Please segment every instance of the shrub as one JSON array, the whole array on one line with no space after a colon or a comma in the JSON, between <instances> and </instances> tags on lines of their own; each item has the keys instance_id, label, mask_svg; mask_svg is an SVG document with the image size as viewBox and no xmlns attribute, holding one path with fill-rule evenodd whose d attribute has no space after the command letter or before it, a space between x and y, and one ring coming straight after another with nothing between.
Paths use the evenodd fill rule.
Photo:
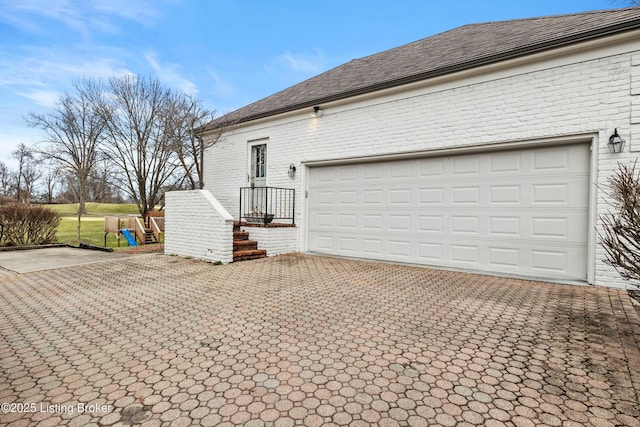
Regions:
<instances>
[{"instance_id":1,"label":"shrub","mask_svg":"<svg viewBox=\"0 0 640 427\"><path fill-rule=\"evenodd\" d=\"M636 163L630 166L619 164L618 169L608 180L606 187L604 191L610 198L613 211L601 216L604 231L599 235L599 239L606 252L607 257L605 261L617 270L623 278L630 280L630 284L637 287L640 280L640 173L636 173Z\"/></svg>"},{"instance_id":2,"label":"shrub","mask_svg":"<svg viewBox=\"0 0 640 427\"><path fill-rule=\"evenodd\" d=\"M51 243L55 242L56 230L60 221L60 217L56 212L40 206L33 206L21 204L14 204L12 205L0 206L0 246L39 245Z\"/></svg>"}]
</instances>

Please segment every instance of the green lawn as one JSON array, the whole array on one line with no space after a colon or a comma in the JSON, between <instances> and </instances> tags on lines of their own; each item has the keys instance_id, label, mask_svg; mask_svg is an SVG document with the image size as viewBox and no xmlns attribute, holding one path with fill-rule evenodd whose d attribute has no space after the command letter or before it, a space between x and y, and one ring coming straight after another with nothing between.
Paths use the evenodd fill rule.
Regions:
<instances>
[{"instance_id":1,"label":"green lawn","mask_svg":"<svg viewBox=\"0 0 640 427\"><path fill-rule=\"evenodd\" d=\"M82 216L81 227L81 238L78 242L77 235L77 204L61 204L43 205L59 213L61 217L61 221L56 234L58 242L73 245L77 245L83 243L100 246L104 246L104 216L111 216L135 214L139 213L135 204L107 204L87 203L87 214ZM118 248L116 235L110 232L107 236L107 247ZM120 247L128 247L126 240L122 236L120 239Z\"/></svg>"},{"instance_id":2,"label":"green lawn","mask_svg":"<svg viewBox=\"0 0 640 427\"><path fill-rule=\"evenodd\" d=\"M135 204L86 203L87 214L82 217L102 217L111 215L115 215L138 214L138 210ZM63 217L77 217L77 204L52 204L50 205L43 205L57 212Z\"/></svg>"}]
</instances>

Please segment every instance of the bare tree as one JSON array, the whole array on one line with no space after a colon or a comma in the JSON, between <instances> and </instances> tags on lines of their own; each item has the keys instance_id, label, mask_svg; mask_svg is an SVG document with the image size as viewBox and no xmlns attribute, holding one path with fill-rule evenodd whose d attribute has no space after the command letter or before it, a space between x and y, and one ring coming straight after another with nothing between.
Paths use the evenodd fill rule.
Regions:
<instances>
[{"instance_id":1,"label":"bare tree","mask_svg":"<svg viewBox=\"0 0 640 427\"><path fill-rule=\"evenodd\" d=\"M100 96L101 90L100 84L93 80L84 79L74 83L75 95L63 94L50 114L40 114L30 113L26 120L30 126L44 130L43 148L39 150L42 156L65 174L71 174L77 178L73 181L79 186L76 191L78 207L77 212L77 237L80 241L81 216L86 213L87 181L100 157L100 151L105 135L105 123L102 116L97 114L95 100Z\"/></svg>"},{"instance_id":2,"label":"bare tree","mask_svg":"<svg viewBox=\"0 0 640 427\"><path fill-rule=\"evenodd\" d=\"M605 189L603 190L610 198L613 211L601 216L604 231L599 236L599 240L607 255L605 262L615 267L622 277L633 281L634 286L639 286L640 276L640 173L636 173L637 160L633 165L629 166L619 163L617 171L609 178Z\"/></svg>"},{"instance_id":3,"label":"bare tree","mask_svg":"<svg viewBox=\"0 0 640 427\"><path fill-rule=\"evenodd\" d=\"M22 174L21 172L23 187L23 198L26 203L30 203L35 193L36 183L42 176L43 174L42 170L39 166L41 159L36 159L35 156L32 156L22 169Z\"/></svg>"},{"instance_id":4,"label":"bare tree","mask_svg":"<svg viewBox=\"0 0 640 427\"><path fill-rule=\"evenodd\" d=\"M15 174L7 167L5 163L0 162L0 196L7 197L11 196L12 189L15 179Z\"/></svg>"},{"instance_id":5,"label":"bare tree","mask_svg":"<svg viewBox=\"0 0 640 427\"><path fill-rule=\"evenodd\" d=\"M145 216L163 197L164 189L179 181L176 172L181 165L172 147L175 145L172 139L175 134L175 96L172 91L161 84L158 79L127 75L110 78L106 90L108 94L101 98L101 114L107 125L107 134L108 138L107 151L109 159L117 166L122 176L123 191L135 201L141 215Z\"/></svg>"},{"instance_id":6,"label":"bare tree","mask_svg":"<svg viewBox=\"0 0 640 427\"><path fill-rule=\"evenodd\" d=\"M49 168L44 176L44 185L45 187L43 197L44 201L49 204L53 203L55 196L55 190L60 181L60 170L53 168Z\"/></svg>"},{"instance_id":7,"label":"bare tree","mask_svg":"<svg viewBox=\"0 0 640 427\"><path fill-rule=\"evenodd\" d=\"M181 185L182 188L199 189L204 188L203 168L204 149L216 143L223 131L216 132L213 139L208 139L206 144L200 135L205 126L215 119L215 110L208 110L202 106L201 101L189 95L181 95L172 103L175 109L174 116L177 120L174 129L173 144L172 148L176 154L184 172L184 180L188 185Z\"/></svg>"},{"instance_id":8,"label":"bare tree","mask_svg":"<svg viewBox=\"0 0 640 427\"><path fill-rule=\"evenodd\" d=\"M90 176L88 187L88 193L91 200L97 202L110 202L118 198L118 193L113 184L114 176L113 167L106 159L98 164Z\"/></svg>"},{"instance_id":9,"label":"bare tree","mask_svg":"<svg viewBox=\"0 0 640 427\"><path fill-rule=\"evenodd\" d=\"M30 203L31 194L36 180L40 177L40 173L35 164L34 148L21 143L16 150L12 152L12 157L18 161L18 168L15 179L16 193L16 201L19 203Z\"/></svg>"}]
</instances>

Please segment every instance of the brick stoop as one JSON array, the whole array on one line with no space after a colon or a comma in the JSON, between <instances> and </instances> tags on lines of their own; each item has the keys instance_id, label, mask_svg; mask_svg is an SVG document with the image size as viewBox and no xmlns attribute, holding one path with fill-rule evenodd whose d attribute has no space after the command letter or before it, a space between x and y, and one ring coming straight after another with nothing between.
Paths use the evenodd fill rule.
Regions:
<instances>
[{"instance_id":1,"label":"brick stoop","mask_svg":"<svg viewBox=\"0 0 640 427\"><path fill-rule=\"evenodd\" d=\"M267 257L267 250L262 250L257 248L258 242L253 240L249 240L249 233L245 231L240 231L240 224L234 221L233 236L233 262L256 259Z\"/></svg>"}]
</instances>

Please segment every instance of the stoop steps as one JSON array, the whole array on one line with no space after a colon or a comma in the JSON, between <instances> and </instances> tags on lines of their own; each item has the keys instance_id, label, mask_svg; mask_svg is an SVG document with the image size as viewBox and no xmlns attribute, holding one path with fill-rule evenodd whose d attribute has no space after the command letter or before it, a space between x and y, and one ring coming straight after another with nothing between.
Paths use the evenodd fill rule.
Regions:
<instances>
[{"instance_id":1,"label":"stoop steps","mask_svg":"<svg viewBox=\"0 0 640 427\"><path fill-rule=\"evenodd\" d=\"M267 256L267 250L257 249L258 242L253 240L249 240L249 232L243 231L240 230L240 223L234 221L233 232L233 262L242 261L263 258Z\"/></svg>"}]
</instances>

